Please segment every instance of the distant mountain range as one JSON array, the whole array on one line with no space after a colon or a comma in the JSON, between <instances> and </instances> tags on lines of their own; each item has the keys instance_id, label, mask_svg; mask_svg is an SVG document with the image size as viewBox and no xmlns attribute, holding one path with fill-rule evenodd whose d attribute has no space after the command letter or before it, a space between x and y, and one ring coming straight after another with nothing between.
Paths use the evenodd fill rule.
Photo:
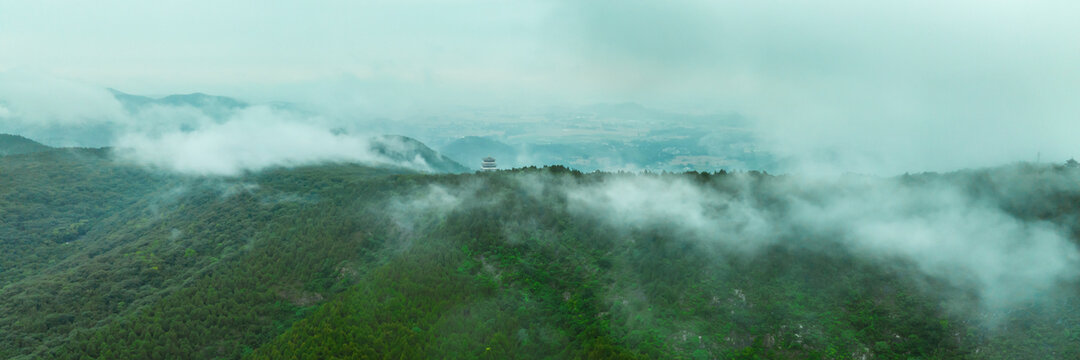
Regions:
<instances>
[{"instance_id":1,"label":"distant mountain range","mask_svg":"<svg viewBox=\"0 0 1080 360\"><path fill-rule=\"evenodd\" d=\"M219 107L233 109L248 107L247 103L229 97L210 95L202 93L180 94L169 95L159 98L155 98L125 93L111 88L109 90L117 100L130 110L134 110L142 107L154 105L183 106L189 106L201 108L214 107Z\"/></svg>"},{"instance_id":2,"label":"distant mountain range","mask_svg":"<svg viewBox=\"0 0 1080 360\"><path fill-rule=\"evenodd\" d=\"M481 157L495 157L500 169L531 166L562 165L583 171L606 170L656 171L777 170L779 162L773 155L759 148L755 134L739 114L684 114L654 109L635 103L610 103L568 108L557 108L526 115L498 112L449 113L438 117L396 118L392 121L358 118L335 119L337 126L351 126L351 132L362 126L364 133L387 133L402 134L432 144L450 160L460 164L462 168L447 166L437 171L479 170ZM68 147L105 147L113 145L124 134L134 130L145 133L190 132L214 123L221 124L232 120L240 111L256 105L239 99L202 93L178 94L156 97L132 94L113 89L107 89L127 115L106 119L95 119L74 123L28 122L0 127L0 132L19 134L51 146ZM275 102L258 104L301 119L322 117L326 115L299 103ZM441 163L437 156L426 159Z\"/></svg>"},{"instance_id":3,"label":"distant mountain range","mask_svg":"<svg viewBox=\"0 0 1080 360\"><path fill-rule=\"evenodd\" d=\"M154 106L181 107L185 106L197 109L215 119L222 119L241 109L248 107L247 103L230 97L210 95L202 93L177 94L156 98L125 93L114 89L108 89L113 95L124 107L129 113L137 113Z\"/></svg>"},{"instance_id":4,"label":"distant mountain range","mask_svg":"<svg viewBox=\"0 0 1080 360\"><path fill-rule=\"evenodd\" d=\"M151 97L131 94L112 89L107 89L121 105L123 109L141 122L138 127L152 127L155 121L170 122L162 126L171 131L189 131L204 125L207 118L218 123L226 122L238 111L251 106L249 103L229 97L198 93L170 95L161 97ZM24 136L42 139L47 143L62 147L102 148L111 146L117 137L125 131L130 131L123 122L99 121L85 124L57 125L17 128L12 130L22 135L0 135L0 156L45 151L53 148ZM468 168L440 154L423 143L410 137L393 135L374 136L370 140L371 152L382 156L392 163L403 164L412 169L429 169L433 172L444 173L456 173L469 172ZM187 111L186 116L178 119L160 118L159 108L190 108L198 113ZM274 103L267 105L273 108L293 111L294 104ZM328 131L338 134L345 130L335 129Z\"/></svg>"}]
</instances>

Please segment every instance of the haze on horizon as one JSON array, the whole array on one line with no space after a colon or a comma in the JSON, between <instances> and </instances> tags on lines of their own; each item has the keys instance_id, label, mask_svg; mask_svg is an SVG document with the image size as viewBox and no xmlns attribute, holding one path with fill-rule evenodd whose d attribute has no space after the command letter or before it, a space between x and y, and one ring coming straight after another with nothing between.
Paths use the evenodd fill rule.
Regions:
<instances>
[{"instance_id":1,"label":"haze on horizon","mask_svg":"<svg viewBox=\"0 0 1080 360\"><path fill-rule=\"evenodd\" d=\"M1080 27L1074 19L1080 4L1067 1L940 2L868 3L847 0L815 3L717 2L692 0L660 3L644 1L432 1L291 3L182 1L0 2L0 131L12 126L80 124L123 116L106 88L147 95L201 92L230 96L257 103L284 101L311 104L320 116L265 120L324 129L470 109L496 108L506 112L541 112L550 107L629 102L672 112L692 114L735 113L748 120L764 150L795 160L787 171L835 173L849 171L890 175L907 171L940 171L1032 160L1062 161L1080 154L1080 102L1080 47L1075 46Z\"/></svg>"}]
</instances>

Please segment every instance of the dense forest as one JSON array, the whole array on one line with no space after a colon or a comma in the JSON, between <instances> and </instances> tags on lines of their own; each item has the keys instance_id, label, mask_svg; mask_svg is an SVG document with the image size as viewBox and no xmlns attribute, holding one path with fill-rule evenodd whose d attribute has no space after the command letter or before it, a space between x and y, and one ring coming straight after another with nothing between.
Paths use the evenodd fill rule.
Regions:
<instances>
[{"instance_id":1,"label":"dense forest","mask_svg":"<svg viewBox=\"0 0 1080 360\"><path fill-rule=\"evenodd\" d=\"M0 359L279 359L452 358L475 359L543 358L804 359L995 359L1080 358L1080 259L1076 258L1080 228L1080 170L1071 165L1019 164L997 168L879 178L850 175L835 181L755 172L673 173L583 173L559 166L461 174L434 174L350 164L327 164L275 169L226 177L198 177L169 174L117 161L107 149L39 149L0 156ZM981 260L957 260L965 252Z\"/></svg>"}]
</instances>

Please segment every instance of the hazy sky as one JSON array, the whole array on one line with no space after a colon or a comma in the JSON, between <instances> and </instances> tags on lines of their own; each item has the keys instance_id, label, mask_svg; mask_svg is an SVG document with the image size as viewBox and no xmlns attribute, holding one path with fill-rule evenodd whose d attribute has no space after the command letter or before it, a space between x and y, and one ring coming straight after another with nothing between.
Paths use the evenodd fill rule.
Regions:
<instances>
[{"instance_id":1,"label":"hazy sky","mask_svg":"<svg viewBox=\"0 0 1080 360\"><path fill-rule=\"evenodd\" d=\"M752 1L310 1L306 2L206 1L0 1L0 71L26 71L143 94L207 92L258 99L334 96L344 102L364 102L356 97L340 96L343 88L360 88L411 104L498 105L536 105L628 100L671 110L738 112L755 121L768 150L799 157L809 166L858 171L898 171L937 170L1034 159L1037 153L1056 161L1080 154L1080 101L1080 1ZM363 105L375 107L386 101L370 101Z\"/></svg>"}]
</instances>

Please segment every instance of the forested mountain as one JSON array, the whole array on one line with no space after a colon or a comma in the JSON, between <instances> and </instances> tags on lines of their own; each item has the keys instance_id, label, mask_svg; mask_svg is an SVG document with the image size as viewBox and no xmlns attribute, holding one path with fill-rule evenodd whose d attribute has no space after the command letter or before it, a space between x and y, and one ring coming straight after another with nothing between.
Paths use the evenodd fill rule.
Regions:
<instances>
[{"instance_id":1,"label":"forested mountain","mask_svg":"<svg viewBox=\"0 0 1080 360\"><path fill-rule=\"evenodd\" d=\"M0 156L31 153L43 151L50 149L49 147L21 136L6 134L0 134Z\"/></svg>"},{"instance_id":2,"label":"forested mountain","mask_svg":"<svg viewBox=\"0 0 1080 360\"><path fill-rule=\"evenodd\" d=\"M371 149L373 153L384 156L389 160L400 163L421 162L435 172L446 173L460 173L470 171L465 166L433 150L423 143L412 138L396 135L385 135L372 138Z\"/></svg>"},{"instance_id":3,"label":"forested mountain","mask_svg":"<svg viewBox=\"0 0 1080 360\"><path fill-rule=\"evenodd\" d=\"M196 177L157 172L118 161L103 149L60 149L0 158L0 358L116 359L361 358L625 358L736 359L1080 358L1080 334L1076 248L1080 210L1080 172L1069 166L1028 165L884 179L853 176L834 181L757 173L583 174L560 166L465 174L430 174L341 163L274 169L231 177ZM959 260L959 253L971 253L980 260Z\"/></svg>"}]
</instances>

